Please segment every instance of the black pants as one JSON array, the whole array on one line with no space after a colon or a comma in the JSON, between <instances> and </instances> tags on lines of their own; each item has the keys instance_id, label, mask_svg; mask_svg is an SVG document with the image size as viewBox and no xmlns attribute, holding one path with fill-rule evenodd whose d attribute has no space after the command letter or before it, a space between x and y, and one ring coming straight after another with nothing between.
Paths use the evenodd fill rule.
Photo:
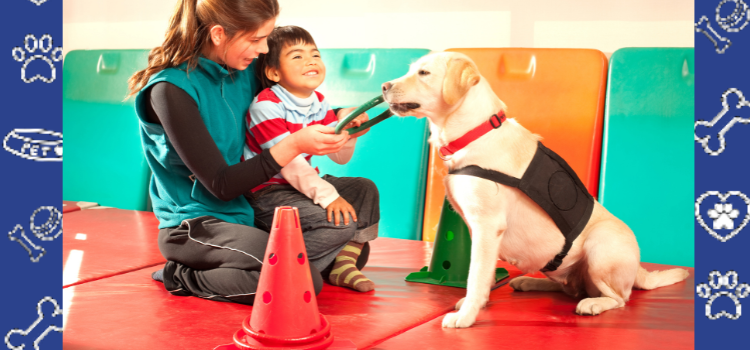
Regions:
<instances>
[{"instance_id":1,"label":"black pants","mask_svg":"<svg viewBox=\"0 0 750 350\"><path fill-rule=\"evenodd\" d=\"M164 268L164 286L172 295L195 296L212 300L232 302L252 305L257 288L263 259L268 241L269 233L253 227L225 222L209 215L183 221L179 227L160 229L158 240L160 251L168 261ZM316 296L322 290L323 280L328 278L331 268L326 268L323 275L313 265L309 263ZM356 267L363 269L369 257L369 245L366 243Z\"/></svg>"}]
</instances>

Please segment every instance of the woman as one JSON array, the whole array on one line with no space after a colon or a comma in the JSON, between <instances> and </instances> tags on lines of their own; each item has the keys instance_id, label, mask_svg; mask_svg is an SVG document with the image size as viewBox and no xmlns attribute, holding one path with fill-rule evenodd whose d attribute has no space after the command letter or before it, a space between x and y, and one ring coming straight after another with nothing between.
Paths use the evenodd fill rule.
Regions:
<instances>
[{"instance_id":1,"label":"woman","mask_svg":"<svg viewBox=\"0 0 750 350\"><path fill-rule=\"evenodd\" d=\"M140 123L140 132L145 155L153 173L150 188L153 210L160 222L159 249L168 262L152 276L162 281L169 292L175 295L192 295L215 300L252 304L269 234L253 227L253 211L242 195L276 174L296 156L303 153L321 155L339 151L348 139L348 133L334 134L333 128L316 125L295 133L254 158L240 163L245 138L244 129L245 114L259 85L249 67L258 54L267 52L266 38L274 27L280 9L276 0L181 0L171 20L164 43L150 52L148 68L134 74L129 81L131 96L136 95L136 110ZM311 271L317 295L322 288L322 277L311 262ZM361 269L366 263L368 252L363 251L356 265ZM340 250L343 246L330 249Z\"/></svg>"}]
</instances>

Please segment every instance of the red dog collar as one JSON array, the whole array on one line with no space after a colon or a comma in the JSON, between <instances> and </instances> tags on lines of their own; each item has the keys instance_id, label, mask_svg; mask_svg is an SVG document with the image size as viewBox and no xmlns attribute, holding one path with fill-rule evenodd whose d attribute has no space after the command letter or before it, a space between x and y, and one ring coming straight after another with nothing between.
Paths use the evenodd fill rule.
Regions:
<instances>
[{"instance_id":1,"label":"red dog collar","mask_svg":"<svg viewBox=\"0 0 750 350\"><path fill-rule=\"evenodd\" d=\"M447 161L447 157L451 155L465 147L470 143L492 130L499 128L506 119L504 111L501 111L496 114L493 114L488 120L457 139L444 146L439 148L439 157L445 161Z\"/></svg>"}]
</instances>

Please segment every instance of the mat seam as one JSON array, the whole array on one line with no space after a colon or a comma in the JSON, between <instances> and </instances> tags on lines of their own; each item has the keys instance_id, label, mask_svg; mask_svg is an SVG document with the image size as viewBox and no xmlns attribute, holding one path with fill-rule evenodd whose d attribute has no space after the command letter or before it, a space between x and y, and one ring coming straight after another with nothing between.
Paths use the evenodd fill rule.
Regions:
<instances>
[{"instance_id":1,"label":"mat seam","mask_svg":"<svg viewBox=\"0 0 750 350\"><path fill-rule=\"evenodd\" d=\"M70 287L87 283L104 279L121 275L131 272L137 271L143 269L152 267L166 263L166 260L164 261L140 267L134 268L129 269L117 272L118 273L113 273L91 278L85 279L80 280L70 284L63 286L63 289Z\"/></svg>"}]
</instances>

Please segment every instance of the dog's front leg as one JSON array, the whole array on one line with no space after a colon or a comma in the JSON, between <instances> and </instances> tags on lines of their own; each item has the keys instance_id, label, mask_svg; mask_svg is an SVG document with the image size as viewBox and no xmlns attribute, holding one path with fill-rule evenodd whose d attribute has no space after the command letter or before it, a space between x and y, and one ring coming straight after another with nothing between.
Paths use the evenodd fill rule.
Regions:
<instances>
[{"instance_id":1,"label":"dog's front leg","mask_svg":"<svg viewBox=\"0 0 750 350\"><path fill-rule=\"evenodd\" d=\"M467 296L457 303L456 307L460 311L448 314L443 318L442 326L448 328L464 328L469 327L474 324L479 310L485 306L488 300L491 286L494 281L494 275L498 255L499 243L502 233L488 228L476 227L479 225L469 225L470 228L475 227L478 229L472 230L472 243L470 269L467 284Z\"/></svg>"}]
</instances>

